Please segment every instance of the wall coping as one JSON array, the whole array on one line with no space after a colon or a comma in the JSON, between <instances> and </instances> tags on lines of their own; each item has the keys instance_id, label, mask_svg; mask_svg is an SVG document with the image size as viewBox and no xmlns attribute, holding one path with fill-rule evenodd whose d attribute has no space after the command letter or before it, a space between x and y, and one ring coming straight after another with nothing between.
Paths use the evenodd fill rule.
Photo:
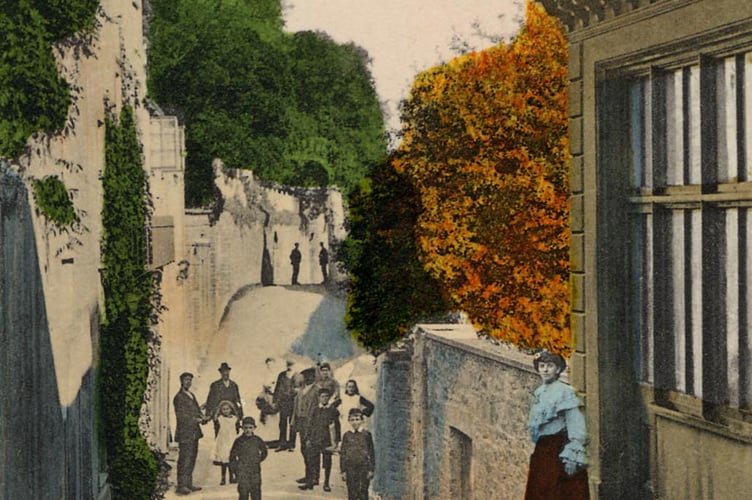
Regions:
<instances>
[{"instance_id":1,"label":"wall coping","mask_svg":"<svg viewBox=\"0 0 752 500\"><path fill-rule=\"evenodd\" d=\"M533 356L512 345L501 343L496 343L491 339L480 336L475 328L469 324L419 324L414 327L415 335L421 335L433 341L457 348L498 363L533 374L537 374L533 368ZM561 376L562 381L567 382L567 370Z\"/></svg>"}]
</instances>

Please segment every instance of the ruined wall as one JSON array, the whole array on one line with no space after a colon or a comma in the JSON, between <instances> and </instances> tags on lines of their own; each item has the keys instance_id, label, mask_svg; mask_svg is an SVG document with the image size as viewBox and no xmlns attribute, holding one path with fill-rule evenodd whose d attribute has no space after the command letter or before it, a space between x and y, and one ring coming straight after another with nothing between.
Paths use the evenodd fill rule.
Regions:
<instances>
[{"instance_id":1,"label":"ruined wall","mask_svg":"<svg viewBox=\"0 0 752 500\"><path fill-rule=\"evenodd\" d=\"M409 410L398 407L375 415L375 446L380 449L373 489L384 498L424 499L431 498L473 499L486 500L492 491L494 499L518 499L524 496L530 454L533 448L527 427L527 417L530 394L541 381L532 368L532 358L514 349L494 344L478 336L470 325L418 325L408 348L409 356L388 354L380 369L380 407L395 404L409 392ZM397 450L401 446L405 450L395 463L389 450ZM409 366L409 378L403 371Z\"/></svg>"}]
</instances>

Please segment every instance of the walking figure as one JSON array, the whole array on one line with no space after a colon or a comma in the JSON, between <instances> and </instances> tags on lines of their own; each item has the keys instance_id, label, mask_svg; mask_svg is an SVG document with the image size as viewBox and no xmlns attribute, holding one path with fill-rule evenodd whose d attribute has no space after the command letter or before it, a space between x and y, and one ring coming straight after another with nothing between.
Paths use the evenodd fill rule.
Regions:
<instances>
[{"instance_id":1,"label":"walking figure","mask_svg":"<svg viewBox=\"0 0 752 500\"><path fill-rule=\"evenodd\" d=\"M292 265L292 285L299 285L298 278L300 267L300 263L302 259L301 253L299 249L299 244L300 243L296 242L292 251L290 255L290 261Z\"/></svg>"}]
</instances>

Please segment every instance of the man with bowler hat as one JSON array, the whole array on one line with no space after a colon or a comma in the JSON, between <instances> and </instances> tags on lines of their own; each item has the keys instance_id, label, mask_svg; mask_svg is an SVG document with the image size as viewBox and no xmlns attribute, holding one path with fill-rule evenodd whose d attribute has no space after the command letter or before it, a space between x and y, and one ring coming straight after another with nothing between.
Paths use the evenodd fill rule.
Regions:
<instances>
[{"instance_id":1,"label":"man with bowler hat","mask_svg":"<svg viewBox=\"0 0 752 500\"><path fill-rule=\"evenodd\" d=\"M238 385L234 381L229 378L231 368L227 362L222 362L218 370L222 377L211 384L205 407L206 414L213 417L216 414L218 406L222 401L230 401L235 407L236 413L238 416L238 421L242 420L243 416L242 402L240 397ZM218 426L215 420L215 437L218 431Z\"/></svg>"},{"instance_id":2,"label":"man with bowler hat","mask_svg":"<svg viewBox=\"0 0 752 500\"><path fill-rule=\"evenodd\" d=\"M176 492L181 495L186 495L202 489L192 484L192 476L195 465L198 448L198 440L203 436L200 425L207 422L194 395L190 390L192 384L193 374L185 372L180 375L181 388L173 399L176 421L175 441L179 444L179 452L177 466L177 487Z\"/></svg>"}]
</instances>

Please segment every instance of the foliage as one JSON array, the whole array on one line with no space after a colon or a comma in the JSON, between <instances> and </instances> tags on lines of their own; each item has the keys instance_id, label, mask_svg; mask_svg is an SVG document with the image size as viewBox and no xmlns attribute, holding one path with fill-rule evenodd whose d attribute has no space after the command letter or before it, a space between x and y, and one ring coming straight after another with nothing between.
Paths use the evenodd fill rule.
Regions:
<instances>
[{"instance_id":1,"label":"foliage","mask_svg":"<svg viewBox=\"0 0 752 500\"><path fill-rule=\"evenodd\" d=\"M545 347L565 354L570 350L568 267L567 91L566 42L560 25L533 2L528 3L526 24L512 42L460 57L419 75L404 106L403 126L404 138L394 167L413 181L420 195L422 209L416 229L422 260L430 274L442 283L454 303L468 314L472 322L494 337L525 347Z\"/></svg>"},{"instance_id":2,"label":"foliage","mask_svg":"<svg viewBox=\"0 0 752 500\"><path fill-rule=\"evenodd\" d=\"M440 283L428 275L419 259L414 231L420 208L418 194L404 174L395 171L392 158L374 167L366 181L350 195L350 231L344 245L342 254L350 277L350 286L346 315L346 325L356 340L372 352L378 352L406 333L413 323L421 319L443 313L449 308L441 293Z\"/></svg>"},{"instance_id":3,"label":"foliage","mask_svg":"<svg viewBox=\"0 0 752 500\"><path fill-rule=\"evenodd\" d=\"M338 185L346 189L354 188L367 171L367 165L385 155L386 146L382 116L367 67L367 55L354 45L337 45L323 35L309 32L289 34L283 32L279 0L250 1L182 0L155 0L153 18L150 23L149 86L151 96L161 105L184 120L186 128L186 199L189 206L210 203L213 194L212 159L221 158L227 165L252 169L259 178L284 183L299 183L305 186Z\"/></svg>"},{"instance_id":4,"label":"foliage","mask_svg":"<svg viewBox=\"0 0 752 500\"><path fill-rule=\"evenodd\" d=\"M100 364L99 391L104 436L109 458L110 476L115 498L142 499L151 498L159 470L158 458L147 444L139 426L139 418L145 392L148 373L148 343L150 332L152 277L146 268L146 180L131 107L123 107L118 124L108 117L106 121L105 141L104 198L103 204L102 279L104 292L105 316L101 329L101 359L107 361Z\"/></svg>"},{"instance_id":5,"label":"foliage","mask_svg":"<svg viewBox=\"0 0 752 500\"><path fill-rule=\"evenodd\" d=\"M78 221L71 199L63 182L56 176L48 176L40 180L35 180L33 186L33 190L35 201L41 212L44 215L52 222L62 227L68 226Z\"/></svg>"},{"instance_id":6,"label":"foliage","mask_svg":"<svg viewBox=\"0 0 752 500\"><path fill-rule=\"evenodd\" d=\"M79 31L93 28L98 0L1 0L0 5L0 66L0 156L11 158L20 154L28 137L38 130L60 130L64 125L70 103L69 86L58 74L52 51L52 43Z\"/></svg>"}]
</instances>

